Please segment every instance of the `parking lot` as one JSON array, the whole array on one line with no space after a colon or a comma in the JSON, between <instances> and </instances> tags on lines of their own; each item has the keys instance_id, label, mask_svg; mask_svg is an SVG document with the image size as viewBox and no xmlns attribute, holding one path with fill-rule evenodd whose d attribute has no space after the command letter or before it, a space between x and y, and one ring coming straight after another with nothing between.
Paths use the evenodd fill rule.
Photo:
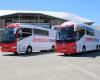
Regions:
<instances>
[{"instance_id":1,"label":"parking lot","mask_svg":"<svg viewBox=\"0 0 100 80\"><path fill-rule=\"evenodd\" d=\"M75 55L67 55L57 56L56 53L50 52L35 53L29 54L23 54L15 55L11 53L0 53L0 80L100 80L100 51L96 51L94 52L88 52L87 54Z\"/></svg>"}]
</instances>

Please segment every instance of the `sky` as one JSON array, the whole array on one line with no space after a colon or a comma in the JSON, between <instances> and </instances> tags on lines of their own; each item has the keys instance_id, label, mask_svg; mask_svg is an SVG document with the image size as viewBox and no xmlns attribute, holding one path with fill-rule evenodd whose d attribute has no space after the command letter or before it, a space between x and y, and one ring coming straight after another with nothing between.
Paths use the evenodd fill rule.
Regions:
<instances>
[{"instance_id":1,"label":"sky","mask_svg":"<svg viewBox=\"0 0 100 80\"><path fill-rule=\"evenodd\" d=\"M0 3L0 10L29 10L44 11L59 11L71 13L79 16L82 17L89 19L95 22L94 26L95 25L100 25L100 0L1 0Z\"/></svg>"}]
</instances>

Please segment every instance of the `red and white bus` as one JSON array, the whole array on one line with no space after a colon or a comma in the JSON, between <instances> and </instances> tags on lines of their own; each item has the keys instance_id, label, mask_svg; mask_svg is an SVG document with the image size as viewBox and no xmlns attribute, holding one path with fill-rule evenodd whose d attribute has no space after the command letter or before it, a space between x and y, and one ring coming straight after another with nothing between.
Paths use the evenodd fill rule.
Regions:
<instances>
[{"instance_id":1,"label":"red and white bus","mask_svg":"<svg viewBox=\"0 0 100 80\"><path fill-rule=\"evenodd\" d=\"M39 52L43 50L54 50L55 48L55 35L56 37L55 31L50 29L42 28L40 24L38 25L39 24L32 25L34 24L19 23L15 23L13 24L14 23L10 24L5 28L0 31L0 51L3 52L7 52L20 53L27 52L25 53ZM49 27L49 25L46 25L44 24L45 27ZM42 25L43 27L43 24Z\"/></svg>"},{"instance_id":2,"label":"red and white bus","mask_svg":"<svg viewBox=\"0 0 100 80\"><path fill-rule=\"evenodd\" d=\"M100 31L97 30L92 28L92 27L82 23L81 25L81 23L71 22L66 22L62 24L57 26L54 26L53 29L57 31L56 40L55 50L59 55L59 53L62 54L60 53L69 54L73 54L81 52L89 51L99 49L100 47Z\"/></svg>"}]
</instances>

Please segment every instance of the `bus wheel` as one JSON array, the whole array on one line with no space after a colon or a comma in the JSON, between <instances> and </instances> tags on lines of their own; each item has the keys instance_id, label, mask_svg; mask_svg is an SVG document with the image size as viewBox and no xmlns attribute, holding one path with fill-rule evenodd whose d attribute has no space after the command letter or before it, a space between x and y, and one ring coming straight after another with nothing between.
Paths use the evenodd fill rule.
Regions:
<instances>
[{"instance_id":1,"label":"bus wheel","mask_svg":"<svg viewBox=\"0 0 100 80\"><path fill-rule=\"evenodd\" d=\"M99 46L97 44L96 49L97 50L99 50Z\"/></svg>"},{"instance_id":2,"label":"bus wheel","mask_svg":"<svg viewBox=\"0 0 100 80\"><path fill-rule=\"evenodd\" d=\"M31 54L32 52L32 47L30 45L28 48L27 46L26 52L27 54Z\"/></svg>"},{"instance_id":3,"label":"bus wheel","mask_svg":"<svg viewBox=\"0 0 100 80\"><path fill-rule=\"evenodd\" d=\"M86 48L87 47L83 46L82 51L83 53L86 52Z\"/></svg>"},{"instance_id":4,"label":"bus wheel","mask_svg":"<svg viewBox=\"0 0 100 80\"><path fill-rule=\"evenodd\" d=\"M100 49L100 44L99 46L99 51Z\"/></svg>"},{"instance_id":5,"label":"bus wheel","mask_svg":"<svg viewBox=\"0 0 100 80\"><path fill-rule=\"evenodd\" d=\"M55 47L53 46L52 45L51 51L55 52L53 51L55 51Z\"/></svg>"},{"instance_id":6,"label":"bus wheel","mask_svg":"<svg viewBox=\"0 0 100 80\"><path fill-rule=\"evenodd\" d=\"M15 55L19 54L17 53L19 52L14 52Z\"/></svg>"}]
</instances>

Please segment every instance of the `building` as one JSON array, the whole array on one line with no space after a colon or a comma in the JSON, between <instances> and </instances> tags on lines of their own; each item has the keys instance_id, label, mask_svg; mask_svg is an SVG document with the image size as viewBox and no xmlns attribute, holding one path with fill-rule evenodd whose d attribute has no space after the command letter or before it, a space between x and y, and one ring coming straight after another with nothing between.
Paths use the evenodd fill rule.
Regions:
<instances>
[{"instance_id":1,"label":"building","mask_svg":"<svg viewBox=\"0 0 100 80\"><path fill-rule=\"evenodd\" d=\"M10 10L0 10L0 28L2 28L11 23L34 23L32 24L37 23L49 23L51 26L60 24L66 21L73 21L85 23L91 25L89 24L95 23L93 21L80 17L72 14L63 12L59 12L45 11L24 11Z\"/></svg>"},{"instance_id":2,"label":"building","mask_svg":"<svg viewBox=\"0 0 100 80\"><path fill-rule=\"evenodd\" d=\"M98 25L99 26L94 26L94 28L100 30L100 26Z\"/></svg>"}]
</instances>

